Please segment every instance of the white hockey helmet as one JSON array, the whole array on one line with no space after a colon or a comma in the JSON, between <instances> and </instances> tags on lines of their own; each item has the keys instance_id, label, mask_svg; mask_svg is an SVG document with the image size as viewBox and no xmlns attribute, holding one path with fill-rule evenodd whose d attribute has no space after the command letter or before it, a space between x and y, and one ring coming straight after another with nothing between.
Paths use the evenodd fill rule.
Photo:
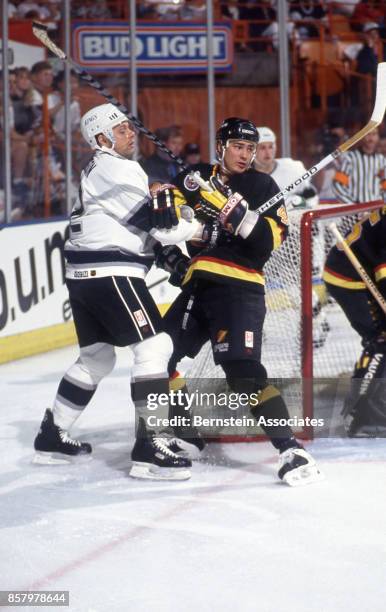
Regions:
<instances>
[{"instance_id":1,"label":"white hockey helmet","mask_svg":"<svg viewBox=\"0 0 386 612\"><path fill-rule=\"evenodd\" d=\"M92 148L100 148L96 140L96 136L102 133L114 143L114 138L112 128L123 122L128 120L127 116L119 110L116 106L111 103L107 103L95 107L86 112L81 119L80 126L81 132L83 137Z\"/></svg>"},{"instance_id":2,"label":"white hockey helmet","mask_svg":"<svg viewBox=\"0 0 386 612\"><path fill-rule=\"evenodd\" d=\"M263 143L267 142L271 143L276 144L276 136L275 134L270 128L266 127L258 127L257 130L258 130L259 138L259 143Z\"/></svg>"}]
</instances>

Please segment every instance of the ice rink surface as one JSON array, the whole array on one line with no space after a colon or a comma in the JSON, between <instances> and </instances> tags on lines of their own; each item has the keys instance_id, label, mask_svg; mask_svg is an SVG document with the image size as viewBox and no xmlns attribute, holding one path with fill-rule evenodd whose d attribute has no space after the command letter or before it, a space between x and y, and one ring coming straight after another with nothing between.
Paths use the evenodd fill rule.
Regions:
<instances>
[{"instance_id":1,"label":"ice rink surface","mask_svg":"<svg viewBox=\"0 0 386 612\"><path fill-rule=\"evenodd\" d=\"M133 436L133 410L129 408L129 356L121 351L116 369L102 384L72 433L93 444L93 461L69 466L31 466L33 440L46 407L51 404L59 379L77 355L75 346L0 366L1 442L0 487L0 590L70 590L70 608L48 608L85 612L146 611L151 612L196 611L323 612L384 612L386 606L386 442L381 440L318 440L309 446L325 473L326 481L293 490L276 480L276 453L268 443L226 445L210 444L202 461L194 464L191 481L164 483L134 480L128 477Z\"/></svg>"}]
</instances>

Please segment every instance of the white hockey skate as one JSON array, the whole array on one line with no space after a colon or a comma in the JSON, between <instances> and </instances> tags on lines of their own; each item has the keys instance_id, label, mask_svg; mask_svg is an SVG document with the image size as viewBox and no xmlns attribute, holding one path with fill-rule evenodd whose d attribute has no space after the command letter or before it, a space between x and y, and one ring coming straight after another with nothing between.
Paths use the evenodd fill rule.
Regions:
<instances>
[{"instance_id":1,"label":"white hockey skate","mask_svg":"<svg viewBox=\"0 0 386 612\"><path fill-rule=\"evenodd\" d=\"M278 475L281 480L292 487L302 486L323 480L324 480L324 476L317 466L311 455L304 450L306 449L294 447L288 449L279 455L279 464Z\"/></svg>"}]
</instances>

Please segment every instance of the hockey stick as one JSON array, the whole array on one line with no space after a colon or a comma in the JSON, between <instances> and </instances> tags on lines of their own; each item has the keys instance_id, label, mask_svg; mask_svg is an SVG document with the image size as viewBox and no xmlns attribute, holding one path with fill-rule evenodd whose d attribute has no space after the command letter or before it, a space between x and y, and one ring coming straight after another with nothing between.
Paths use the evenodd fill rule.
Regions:
<instances>
[{"instance_id":1,"label":"hockey stick","mask_svg":"<svg viewBox=\"0 0 386 612\"><path fill-rule=\"evenodd\" d=\"M373 112L369 121L363 128L342 144L334 151L308 170L305 174L279 192L256 210L260 214L265 212L273 206L284 196L290 193L302 183L316 174L322 169L348 150L365 136L381 124L386 110L386 62L378 63L376 86L376 94Z\"/></svg>"},{"instance_id":2,"label":"hockey stick","mask_svg":"<svg viewBox=\"0 0 386 612\"><path fill-rule=\"evenodd\" d=\"M372 115L368 123L350 138L342 144L334 151L308 170L306 173L287 186L266 202L256 209L256 212L260 214L264 213L277 203L283 197L290 193L302 183L316 174L322 169L348 150L365 136L381 124L386 110L386 62L378 63L376 87L376 95L374 107ZM193 173L194 180L204 189L208 191L213 191L212 187L197 174L199 173Z\"/></svg>"},{"instance_id":3,"label":"hockey stick","mask_svg":"<svg viewBox=\"0 0 386 612\"><path fill-rule=\"evenodd\" d=\"M149 289L149 290L161 284L169 279L169 276L164 276L159 279L155 281L154 280L151 284L147 285L147 289Z\"/></svg>"},{"instance_id":4,"label":"hockey stick","mask_svg":"<svg viewBox=\"0 0 386 612\"><path fill-rule=\"evenodd\" d=\"M346 241L337 227L335 223L330 223L329 228L337 239L337 245L341 246L354 268L358 273L373 296L386 316L386 301L381 294L373 281L367 273Z\"/></svg>"},{"instance_id":5,"label":"hockey stick","mask_svg":"<svg viewBox=\"0 0 386 612\"><path fill-rule=\"evenodd\" d=\"M126 115L132 124L150 140L154 143L153 144L165 153L181 167L181 170L186 170L187 167L181 158L175 155L156 135L143 125L143 124L138 118L131 114L125 105L119 102L100 82L79 66L60 49L50 38L48 34L48 28L40 22L32 21L32 31L36 38L55 55L62 60L67 61L75 73L92 87L109 102L115 105L120 111Z\"/></svg>"},{"instance_id":6,"label":"hockey stick","mask_svg":"<svg viewBox=\"0 0 386 612\"><path fill-rule=\"evenodd\" d=\"M376 87L376 97L372 116L367 124L350 138L342 144L334 151L312 167L303 175L290 184L266 202L256 209L256 212L260 214L265 212L275 205L283 197L290 193L302 183L315 175L322 169L348 150L370 132L380 125L383 119L386 108L386 61L378 64ZM200 177L199 172L192 173L195 181L202 189L208 191L214 191L209 183Z\"/></svg>"}]
</instances>

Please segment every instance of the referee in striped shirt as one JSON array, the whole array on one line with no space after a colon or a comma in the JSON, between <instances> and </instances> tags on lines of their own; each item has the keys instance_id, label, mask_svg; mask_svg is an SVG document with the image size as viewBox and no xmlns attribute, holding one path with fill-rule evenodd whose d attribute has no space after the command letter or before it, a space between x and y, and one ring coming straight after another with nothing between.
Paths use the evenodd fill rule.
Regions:
<instances>
[{"instance_id":1,"label":"referee in striped shirt","mask_svg":"<svg viewBox=\"0 0 386 612\"><path fill-rule=\"evenodd\" d=\"M358 148L345 154L341 165L333 177L333 190L338 200L343 203L362 203L376 200L383 199L383 193L386 189L386 157L380 153L376 153L379 140L379 134L376 128L362 139Z\"/></svg>"}]
</instances>

